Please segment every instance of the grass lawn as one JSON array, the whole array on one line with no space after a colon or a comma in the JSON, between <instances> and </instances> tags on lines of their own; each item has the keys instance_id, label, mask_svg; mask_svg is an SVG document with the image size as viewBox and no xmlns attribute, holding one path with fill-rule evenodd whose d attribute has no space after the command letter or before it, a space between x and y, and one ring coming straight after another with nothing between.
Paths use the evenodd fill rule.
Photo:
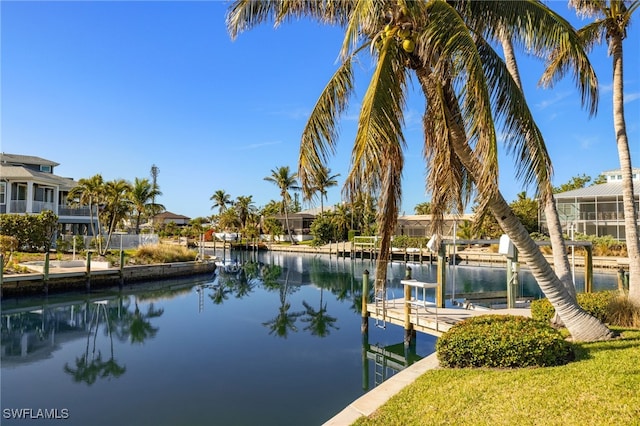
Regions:
<instances>
[{"instance_id":1,"label":"grass lawn","mask_svg":"<svg viewBox=\"0 0 640 426\"><path fill-rule=\"evenodd\" d=\"M392 398L369 418L361 418L354 425L563 425L640 425L640 330L620 329L623 338L605 342L578 344L578 358L575 362L559 367L504 370L472 369L440 369L429 371Z\"/></svg>"}]
</instances>

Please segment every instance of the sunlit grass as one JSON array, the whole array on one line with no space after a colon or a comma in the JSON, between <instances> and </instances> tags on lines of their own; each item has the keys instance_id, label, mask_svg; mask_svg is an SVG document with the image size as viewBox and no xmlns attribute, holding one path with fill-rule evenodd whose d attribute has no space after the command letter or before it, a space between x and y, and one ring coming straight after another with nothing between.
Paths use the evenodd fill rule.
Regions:
<instances>
[{"instance_id":1,"label":"sunlit grass","mask_svg":"<svg viewBox=\"0 0 640 426\"><path fill-rule=\"evenodd\" d=\"M640 425L640 330L625 330L620 339L578 345L578 361L560 367L502 370L472 369L440 369L429 371L392 398L369 418L361 418L355 425L577 425Z\"/></svg>"}]
</instances>

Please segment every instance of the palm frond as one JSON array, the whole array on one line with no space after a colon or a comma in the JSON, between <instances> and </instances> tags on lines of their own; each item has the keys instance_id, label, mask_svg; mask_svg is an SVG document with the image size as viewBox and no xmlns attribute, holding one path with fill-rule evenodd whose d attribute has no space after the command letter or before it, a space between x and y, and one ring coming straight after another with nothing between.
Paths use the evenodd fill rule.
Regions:
<instances>
[{"instance_id":1,"label":"palm frond","mask_svg":"<svg viewBox=\"0 0 640 426\"><path fill-rule=\"evenodd\" d=\"M338 117L344 112L348 105L348 101L353 90L353 75L351 58L347 58L333 76L321 94L312 111L303 132L300 145L298 173L304 193L310 193L312 184L310 177L316 175L327 162L329 154L335 153L335 145L338 137L337 124Z\"/></svg>"}]
</instances>

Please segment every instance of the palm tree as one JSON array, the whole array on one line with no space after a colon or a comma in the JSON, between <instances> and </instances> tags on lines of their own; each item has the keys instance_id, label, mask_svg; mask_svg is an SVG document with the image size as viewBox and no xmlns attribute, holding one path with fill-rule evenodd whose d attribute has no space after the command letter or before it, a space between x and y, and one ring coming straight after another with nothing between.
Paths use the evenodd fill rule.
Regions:
<instances>
[{"instance_id":1,"label":"palm tree","mask_svg":"<svg viewBox=\"0 0 640 426\"><path fill-rule=\"evenodd\" d=\"M418 215L426 215L430 214L431 210L431 203L427 202L423 202L418 204L414 207L415 214Z\"/></svg>"},{"instance_id":2,"label":"palm tree","mask_svg":"<svg viewBox=\"0 0 640 426\"><path fill-rule=\"evenodd\" d=\"M291 243L296 244L291 233L289 225L288 214L289 206L291 202L291 196L289 192L291 190L295 191L300 190L297 180L297 173L291 174L289 166L282 166L271 170L271 175L264 178L264 180L274 183L280 190L280 194L282 198L282 210L285 216L285 222L287 230Z\"/></svg>"},{"instance_id":3,"label":"palm tree","mask_svg":"<svg viewBox=\"0 0 640 426\"><path fill-rule=\"evenodd\" d=\"M613 116L614 128L622 176L623 200L623 206L625 225L625 237L629 260L629 299L640 305L640 242L638 234L638 215L634 206L633 173L626 128L624 108L623 73L623 42L626 37L633 13L640 8L640 0L570 0L569 2L580 15L595 17L595 21L580 29L579 33L589 48L605 39L608 43L608 52L612 57L613 79Z\"/></svg>"},{"instance_id":4,"label":"palm tree","mask_svg":"<svg viewBox=\"0 0 640 426\"><path fill-rule=\"evenodd\" d=\"M494 123L500 123L511 137L507 143L520 160L520 176L528 184L550 167L544 146L529 144L542 141L537 128L526 103L502 60L492 47L493 28L507 27L525 43L533 44L554 35L579 47L579 41L568 23L539 2L448 2L440 0L407 2L406 1L368 2L294 3L239 1L232 5L226 20L232 37L275 16L277 24L293 17L308 16L327 24L341 25L346 28L340 65L314 107L302 136L300 159L301 174L310 175L326 162L327 153L335 149L337 119L345 110L353 90L352 62L362 51L371 51L375 61L375 68L363 100L352 155L352 166L345 185L346 193L353 195L362 191L379 196L377 221L381 236L380 255L376 266L375 289L383 289L386 284L386 265L401 198L401 174L403 166L403 113L408 82L411 75L415 76L426 100L424 153L429 166L427 189L431 194L436 233L441 234L443 214L448 209L463 211L475 189L481 210L488 209L511 239L543 291L557 311L575 340L594 340L612 337L612 333L605 325L582 310L573 299L500 193L497 182L497 130ZM587 60L583 67L590 69Z\"/></svg>"},{"instance_id":5,"label":"palm tree","mask_svg":"<svg viewBox=\"0 0 640 426\"><path fill-rule=\"evenodd\" d=\"M242 226L244 229L247 225L247 221L249 217L257 211L251 195L247 196L238 196L235 201L234 206L238 214Z\"/></svg>"},{"instance_id":6,"label":"palm tree","mask_svg":"<svg viewBox=\"0 0 640 426\"><path fill-rule=\"evenodd\" d=\"M152 213L152 207L161 207L164 211L164 206L154 204L155 197L161 195L160 191L150 183L148 179L144 178L142 179L136 177L129 196L136 214L135 233L139 234L140 221L143 214Z\"/></svg>"},{"instance_id":7,"label":"palm tree","mask_svg":"<svg viewBox=\"0 0 640 426\"><path fill-rule=\"evenodd\" d=\"M88 179L82 178L78 180L78 185L71 189L68 196L72 203L82 206L86 205L89 209L91 233L91 235L96 236L100 231L100 225L98 215L99 205L102 194L104 182L102 177L99 173ZM96 217L98 221L98 230L96 233L96 228L94 224L94 205L96 208Z\"/></svg>"},{"instance_id":8,"label":"palm tree","mask_svg":"<svg viewBox=\"0 0 640 426\"><path fill-rule=\"evenodd\" d=\"M132 208L132 204L128 196L132 192L132 187L130 183L123 179L119 179L107 182L104 184L104 195L105 207L102 213L108 226L108 230L106 244L100 254L104 255L109 246L111 238L119 223L128 215Z\"/></svg>"},{"instance_id":9,"label":"palm tree","mask_svg":"<svg viewBox=\"0 0 640 426\"><path fill-rule=\"evenodd\" d=\"M321 208L320 213L323 214L323 203L327 196L327 189L338 185L336 178L341 175L339 174L330 175L331 171L329 168L322 166L306 181L307 187L303 186L303 191L305 199L309 200L317 193L319 193L320 204Z\"/></svg>"},{"instance_id":10,"label":"palm tree","mask_svg":"<svg viewBox=\"0 0 640 426\"><path fill-rule=\"evenodd\" d=\"M214 203L211 208L213 209L218 208L220 214L224 212L227 208L227 206L233 205L230 195L223 190L217 190L210 198Z\"/></svg>"}]
</instances>

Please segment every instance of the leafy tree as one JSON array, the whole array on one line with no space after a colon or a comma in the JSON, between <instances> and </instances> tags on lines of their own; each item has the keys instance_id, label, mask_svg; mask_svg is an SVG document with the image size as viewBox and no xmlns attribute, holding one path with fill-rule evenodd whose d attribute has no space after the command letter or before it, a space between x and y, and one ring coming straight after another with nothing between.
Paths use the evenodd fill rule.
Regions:
<instances>
[{"instance_id":1,"label":"leafy tree","mask_svg":"<svg viewBox=\"0 0 640 426\"><path fill-rule=\"evenodd\" d=\"M622 176L623 198L623 205L625 224L625 239L627 246L629 262L629 298L640 305L640 240L638 234L638 214L635 206L633 185L633 173L624 112L623 65L623 42L627 35L627 29L631 22L632 15L640 8L640 0L570 0L570 5L574 7L579 15L593 17L594 21L578 31L589 49L603 40L607 41L609 53L612 57L613 82L613 117L614 129ZM637 49L637 43L633 47Z\"/></svg>"},{"instance_id":2,"label":"leafy tree","mask_svg":"<svg viewBox=\"0 0 640 426\"><path fill-rule=\"evenodd\" d=\"M518 198L510 204L512 210L529 233L538 232L538 222L539 210L538 203L534 200L526 196L526 192L522 192L518 194Z\"/></svg>"},{"instance_id":3,"label":"leafy tree","mask_svg":"<svg viewBox=\"0 0 640 426\"><path fill-rule=\"evenodd\" d=\"M279 221L273 217L268 217L263 220L262 226L263 232L272 237L283 234L283 229L280 221Z\"/></svg>"},{"instance_id":4,"label":"leafy tree","mask_svg":"<svg viewBox=\"0 0 640 426\"><path fill-rule=\"evenodd\" d=\"M325 214L317 217L313 222L311 226L310 232L314 237L314 244L320 245L328 243L330 241L335 240L336 232L336 227L330 215Z\"/></svg>"},{"instance_id":5,"label":"leafy tree","mask_svg":"<svg viewBox=\"0 0 640 426\"><path fill-rule=\"evenodd\" d=\"M265 217L270 217L275 216L281 213L282 207L282 203L275 200L270 200L265 206L260 209L260 214Z\"/></svg>"},{"instance_id":6,"label":"leafy tree","mask_svg":"<svg viewBox=\"0 0 640 426\"><path fill-rule=\"evenodd\" d=\"M589 182L591 181L591 177L584 174L572 177L569 181L557 187L554 187L553 190L554 193L561 193L569 191L586 187Z\"/></svg>"},{"instance_id":7,"label":"leafy tree","mask_svg":"<svg viewBox=\"0 0 640 426\"><path fill-rule=\"evenodd\" d=\"M218 225L221 229L225 230L234 231L238 229L241 225L241 222L238 213L235 209L227 209L221 213L218 217Z\"/></svg>"}]
</instances>

